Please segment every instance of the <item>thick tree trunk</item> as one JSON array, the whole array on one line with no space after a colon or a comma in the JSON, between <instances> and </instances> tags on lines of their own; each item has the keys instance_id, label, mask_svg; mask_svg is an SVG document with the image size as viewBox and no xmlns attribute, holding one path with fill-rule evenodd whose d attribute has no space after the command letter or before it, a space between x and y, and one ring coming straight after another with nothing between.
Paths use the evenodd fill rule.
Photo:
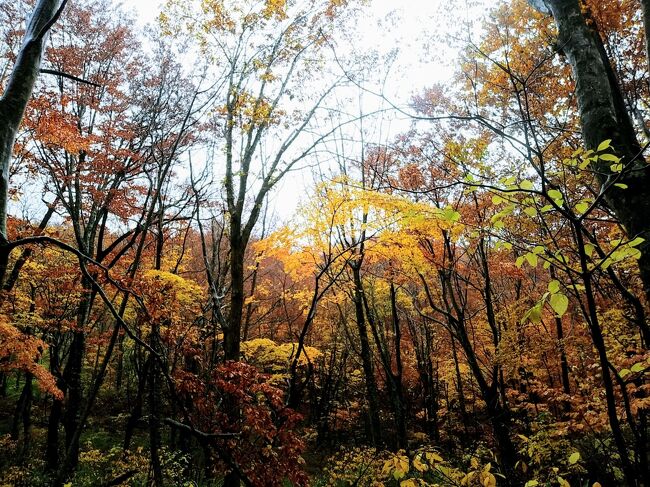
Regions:
<instances>
[{"instance_id":1,"label":"thick tree trunk","mask_svg":"<svg viewBox=\"0 0 650 487\"><path fill-rule=\"evenodd\" d=\"M48 427L46 451L46 460L47 470L50 472L56 472L59 466L60 457L59 450L59 427L61 422L63 411L63 405L61 400L54 399L53 402L48 421Z\"/></svg>"},{"instance_id":2,"label":"thick tree trunk","mask_svg":"<svg viewBox=\"0 0 650 487\"><path fill-rule=\"evenodd\" d=\"M9 184L9 171L16 135L39 73L47 34L53 23L57 20L60 10L65 4L57 0L38 0L30 17L23 39L23 42L19 51L9 80L0 99L0 246L8 242L7 229L7 211ZM7 268L9 254L8 250L0 248L0 283L4 282Z\"/></svg>"},{"instance_id":3,"label":"thick tree trunk","mask_svg":"<svg viewBox=\"0 0 650 487\"><path fill-rule=\"evenodd\" d=\"M81 378L81 373L85 348L85 334L81 331L74 332L68 360L64 372L64 379L68 386L66 398L66 405L63 417L63 424L65 431L65 443L67 454L65 463L69 465L69 471L65 473L66 475L76 468L78 462L79 448L79 444L78 437L75 441L75 432L78 427L82 426L78 424L83 398L83 386Z\"/></svg>"},{"instance_id":4,"label":"thick tree trunk","mask_svg":"<svg viewBox=\"0 0 650 487\"><path fill-rule=\"evenodd\" d=\"M646 297L650 303L650 170L644 158L629 115L626 110L618 83L605 53L598 33L588 25L578 0L544 0L550 10L558 27L559 35L558 42L571 64L576 84L576 92L584 141L588 149L596 149L601 142L608 139L626 167L618 182L628 185L626 189L612 186L606 195L605 201L625 227L630 237L641 237L646 240L639 248L642 254L639 263L640 274L643 281ZM599 161L592 164L592 168L598 172L601 185L605 185L613 176L609 161ZM648 1L644 0L643 4L646 8Z\"/></svg>"},{"instance_id":5,"label":"thick tree trunk","mask_svg":"<svg viewBox=\"0 0 650 487\"><path fill-rule=\"evenodd\" d=\"M224 334L224 361L238 361L240 356L241 328L245 298L244 291L244 264L246 243L243 243L238 233L241 229L236 225L231 225L231 231L236 233L231 236L231 250L230 263L231 285L230 309L227 328L223 330Z\"/></svg>"},{"instance_id":6,"label":"thick tree trunk","mask_svg":"<svg viewBox=\"0 0 650 487\"><path fill-rule=\"evenodd\" d=\"M244 267L245 251L247 243L241 240L241 229L240 218L235 215L231 215L230 260L231 282L230 311L227 326L223 329L224 339L224 361L240 361L241 331L244 304L245 300L244 291ZM224 487L240 487L240 476L233 470L224 478ZM235 405L226 405L232 415L239 415L240 412Z\"/></svg>"},{"instance_id":7,"label":"thick tree trunk","mask_svg":"<svg viewBox=\"0 0 650 487\"><path fill-rule=\"evenodd\" d=\"M63 424L66 434L65 438L66 456L63 466L65 471L59 473L65 477L77 467L79 452L79 434L76 429L81 429L84 425L80 424L83 396L82 370L85 351L85 328L88 321L93 300L93 293L90 282L84 277L81 284L83 291L77 314L77 327L72 336L68 359L64 371L63 376L67 386L66 405L63 417Z\"/></svg>"},{"instance_id":8,"label":"thick tree trunk","mask_svg":"<svg viewBox=\"0 0 650 487\"><path fill-rule=\"evenodd\" d=\"M59 466L59 429L63 412L63 400L53 399L53 401L48 420L48 426L46 450L46 467L48 472L55 472ZM60 365L59 360L59 350L57 346L53 345L49 349L50 357L50 372L58 376L57 382L57 386L65 395L65 382L59 374Z\"/></svg>"}]
</instances>

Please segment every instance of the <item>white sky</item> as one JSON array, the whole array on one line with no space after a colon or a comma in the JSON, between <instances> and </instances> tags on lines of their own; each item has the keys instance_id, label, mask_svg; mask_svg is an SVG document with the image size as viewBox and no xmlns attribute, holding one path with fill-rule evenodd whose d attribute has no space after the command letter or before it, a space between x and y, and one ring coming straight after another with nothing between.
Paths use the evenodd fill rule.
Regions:
<instances>
[{"instance_id":1,"label":"white sky","mask_svg":"<svg viewBox=\"0 0 650 487\"><path fill-rule=\"evenodd\" d=\"M492 6L497 2L484 0L369 0L360 18L363 22L356 25L355 34L360 38L354 43L356 48L386 52L399 46L396 65L387 83L385 92L395 104L405 105L411 97L434 83L448 79L453 73L456 50L447 44L452 30L458 31L467 22L475 24L478 16L487 7ZM271 210L282 218L290 218L312 182L312 175L307 172L288 174L271 196ZM159 0L132 0L123 4L128 8L134 8L138 17L138 22L142 25L155 21L163 2ZM390 122L389 131L395 134L408 128L408 122Z\"/></svg>"}]
</instances>

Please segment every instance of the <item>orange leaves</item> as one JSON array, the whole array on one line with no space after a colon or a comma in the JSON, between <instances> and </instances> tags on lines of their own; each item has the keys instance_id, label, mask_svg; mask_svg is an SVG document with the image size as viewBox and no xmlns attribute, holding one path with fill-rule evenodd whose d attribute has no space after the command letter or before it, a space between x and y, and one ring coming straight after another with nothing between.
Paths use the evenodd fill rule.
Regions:
<instances>
[{"instance_id":1,"label":"orange leaves","mask_svg":"<svg viewBox=\"0 0 650 487\"><path fill-rule=\"evenodd\" d=\"M153 270L148 270L143 275L140 284L149 315L155 321L164 321L171 324L176 320L185 317L190 317L199 312L204 293L201 287L191 281L169 272Z\"/></svg>"},{"instance_id":2,"label":"orange leaves","mask_svg":"<svg viewBox=\"0 0 650 487\"><path fill-rule=\"evenodd\" d=\"M63 397L62 392L58 389L54 378L39 362L47 346L43 341L35 337L23 333L14 326L10 324L4 315L0 315L0 371L4 372L17 371L17 370L31 373L36 379L41 389L59 399Z\"/></svg>"},{"instance_id":3,"label":"orange leaves","mask_svg":"<svg viewBox=\"0 0 650 487\"><path fill-rule=\"evenodd\" d=\"M90 141L86 138L81 136L73 121L68 117L63 117L58 113L54 112L46 113L39 117L36 129L36 135L42 143L55 148L60 148L72 153L78 153L89 149L90 145Z\"/></svg>"},{"instance_id":4,"label":"orange leaves","mask_svg":"<svg viewBox=\"0 0 650 487\"><path fill-rule=\"evenodd\" d=\"M421 188L424 186L425 180L421 169L415 164L408 164L408 165L401 167L398 174L400 187L409 190L416 190Z\"/></svg>"}]
</instances>

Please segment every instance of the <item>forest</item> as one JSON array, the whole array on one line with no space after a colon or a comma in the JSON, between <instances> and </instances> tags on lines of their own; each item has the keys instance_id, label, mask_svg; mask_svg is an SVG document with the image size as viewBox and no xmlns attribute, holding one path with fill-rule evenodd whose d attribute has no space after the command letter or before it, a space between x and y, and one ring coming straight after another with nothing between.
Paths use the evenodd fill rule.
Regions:
<instances>
[{"instance_id":1,"label":"forest","mask_svg":"<svg viewBox=\"0 0 650 487\"><path fill-rule=\"evenodd\" d=\"M369 487L471 486L650 487L650 0L471 0L387 2L380 0L171 0L138 2L152 19L143 25L131 3L112 0L0 0L0 486ZM395 13L375 26L379 5L393 4L430 25L414 45L393 40L414 28ZM418 57L445 64L420 74ZM437 5L439 16L424 20L423 5Z\"/></svg>"}]
</instances>

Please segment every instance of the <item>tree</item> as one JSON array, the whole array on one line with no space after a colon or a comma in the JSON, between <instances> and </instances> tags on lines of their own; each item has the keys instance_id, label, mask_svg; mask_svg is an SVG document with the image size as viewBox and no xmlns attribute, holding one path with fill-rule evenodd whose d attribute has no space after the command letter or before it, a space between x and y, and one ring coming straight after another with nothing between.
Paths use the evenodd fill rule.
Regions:
<instances>
[{"instance_id":1,"label":"tree","mask_svg":"<svg viewBox=\"0 0 650 487\"><path fill-rule=\"evenodd\" d=\"M7 241L7 206L9 194L9 170L14 148L14 141L40 71L41 62L48 34L50 30L57 21L64 10L67 0L60 1L52 0L39 0L36 4L28 22L20 49L8 80L0 99L0 113L2 120L0 128L0 242L4 246L0 251L0 282L3 282L6 274L9 251L6 247Z\"/></svg>"},{"instance_id":2,"label":"tree","mask_svg":"<svg viewBox=\"0 0 650 487\"><path fill-rule=\"evenodd\" d=\"M594 161L594 169L599 175L600 184L605 185L614 177L623 187L614 187L604 199L625 226L630 236L643 238L645 242L640 247L642 255L638 261L647 297L650 302L650 230L647 217L650 213L650 171L644 155L644 149L639 142L619 79L606 52L596 19L589 15L589 5L585 11L578 0L545 0L530 3L543 12L552 14L558 29L557 47L565 53L573 71L583 137L587 148L594 150L605 140L610 140L623 165L622 170L612 170L612 165L605 161ZM648 2L642 2L646 8Z\"/></svg>"},{"instance_id":3,"label":"tree","mask_svg":"<svg viewBox=\"0 0 650 487\"><path fill-rule=\"evenodd\" d=\"M322 58L327 41L338 21L345 12L347 2L311 0L305 4L268 1L249 1L242 5L221 1L213 2L200 11L194 3L169 2L161 17L162 22L171 32L183 26L195 33L204 53L212 61L218 90L214 92L216 117L211 122L222 156L210 161L224 170L223 182L228 221L230 292L228 316L221 321L224 332L224 360L239 360L242 320L245 297L244 287L245 275L244 263L246 250L268 194L284 176L308 156L327 134L317 135L313 140L305 140L311 124L322 109L322 104L338 82L336 77L312 97L300 88L305 79L311 77L317 59ZM308 107L295 110L292 101L295 96Z\"/></svg>"}]
</instances>

